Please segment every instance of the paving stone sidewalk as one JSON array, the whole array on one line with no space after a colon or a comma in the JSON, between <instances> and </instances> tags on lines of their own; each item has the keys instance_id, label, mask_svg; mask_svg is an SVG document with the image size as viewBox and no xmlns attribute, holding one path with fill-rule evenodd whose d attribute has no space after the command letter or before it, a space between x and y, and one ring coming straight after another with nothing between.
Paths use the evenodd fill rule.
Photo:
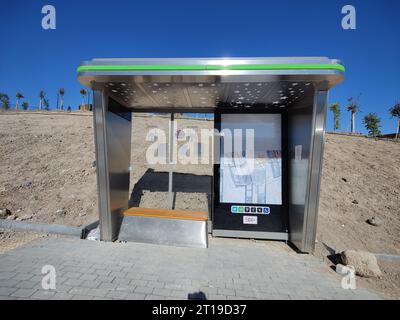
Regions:
<instances>
[{"instance_id":1,"label":"paving stone sidewalk","mask_svg":"<svg viewBox=\"0 0 400 320\"><path fill-rule=\"evenodd\" d=\"M213 238L209 240L209 249L186 248L133 243L107 243L59 237L47 237L0 255L0 299L165 299L188 299L189 295L203 293L207 299L379 299L380 297L364 289L346 290L341 288L341 277L324 264L311 255L302 255L294 252L284 243L276 242ZM41 272L44 265L53 265L56 271L56 290L44 290L41 285L43 276Z\"/></svg>"}]
</instances>

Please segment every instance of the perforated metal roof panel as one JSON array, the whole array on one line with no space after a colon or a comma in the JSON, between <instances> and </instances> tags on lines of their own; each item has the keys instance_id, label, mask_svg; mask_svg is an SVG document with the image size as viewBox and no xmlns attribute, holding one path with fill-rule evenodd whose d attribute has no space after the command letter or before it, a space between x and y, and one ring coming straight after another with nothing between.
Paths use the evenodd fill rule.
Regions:
<instances>
[{"instance_id":1,"label":"perforated metal roof panel","mask_svg":"<svg viewBox=\"0 0 400 320\"><path fill-rule=\"evenodd\" d=\"M83 62L78 68L78 78L81 83L89 87L106 90L110 96L133 110L153 110L164 109L212 111L216 108L281 108L312 101L314 89L327 90L344 80L344 66L338 60L321 57L304 57L302 58L197 58L165 59L97 59Z\"/></svg>"}]
</instances>

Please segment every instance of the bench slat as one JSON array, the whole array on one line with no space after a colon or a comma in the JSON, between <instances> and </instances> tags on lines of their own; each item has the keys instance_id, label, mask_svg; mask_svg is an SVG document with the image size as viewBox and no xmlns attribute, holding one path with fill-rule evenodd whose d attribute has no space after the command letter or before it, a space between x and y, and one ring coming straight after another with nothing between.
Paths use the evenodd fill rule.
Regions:
<instances>
[{"instance_id":1,"label":"bench slat","mask_svg":"<svg viewBox=\"0 0 400 320\"><path fill-rule=\"evenodd\" d=\"M153 218L173 219L182 220L207 221L208 219L208 212L196 211L176 210L172 210L153 208L149 208L133 207L128 209L124 212L124 216L139 216Z\"/></svg>"}]
</instances>

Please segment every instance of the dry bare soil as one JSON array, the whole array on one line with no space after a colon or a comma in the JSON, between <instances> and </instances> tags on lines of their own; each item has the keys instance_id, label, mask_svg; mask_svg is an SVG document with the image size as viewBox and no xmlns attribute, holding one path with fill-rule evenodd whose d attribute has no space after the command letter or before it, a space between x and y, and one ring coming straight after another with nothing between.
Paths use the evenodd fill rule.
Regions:
<instances>
[{"instance_id":1,"label":"dry bare soil","mask_svg":"<svg viewBox=\"0 0 400 320\"><path fill-rule=\"evenodd\" d=\"M10 113L0 113L0 208L8 208L12 213L11 219L81 226L97 220L97 192L95 168L91 165L95 158L93 131L93 120L91 114L58 114L54 113L40 114L14 114ZM326 257L330 252L348 249L366 250L375 253L400 254L400 143L339 135L327 134L325 149L317 237L316 256L327 261ZM168 166L146 166L146 146L152 143L144 141L149 128L157 127L168 129L168 118L136 116L133 123L132 144L132 164L130 205L167 208ZM175 209L207 210L209 203L210 184L213 168L209 165L177 165L174 169ZM379 262L384 274L381 280L359 280L365 284L390 297L400 298L399 263ZM213 127L213 121L178 119L178 128L191 127L197 129ZM378 227L367 224L366 220L374 215L381 219L382 225ZM0 238L0 246L10 243L10 239L18 236L14 233Z\"/></svg>"}]
</instances>

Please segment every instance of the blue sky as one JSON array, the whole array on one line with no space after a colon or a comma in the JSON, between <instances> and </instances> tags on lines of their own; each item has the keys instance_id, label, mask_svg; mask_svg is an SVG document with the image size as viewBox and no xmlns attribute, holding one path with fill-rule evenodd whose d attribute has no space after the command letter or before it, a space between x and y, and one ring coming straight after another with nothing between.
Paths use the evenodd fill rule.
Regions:
<instances>
[{"instance_id":1,"label":"blue sky","mask_svg":"<svg viewBox=\"0 0 400 320\"><path fill-rule=\"evenodd\" d=\"M346 78L344 83L330 91L330 102L339 102L342 106L342 130L350 130L350 115L345 109L347 98L361 94L360 101L362 113L358 114L356 129L365 133L360 119L369 112L375 112L382 118L382 132L395 132L396 121L390 118L388 109L400 100L400 24L398 17L400 10L400 2L396 0L370 1L296 0L262 1L209 0L193 1L130 1L114 0L109 2L96 0L42 1L2 0L0 16L0 91L8 94L14 104L16 91L21 91L31 105L38 106L38 92L43 89L54 107L58 88L65 87L65 105L75 108L82 101L79 92L81 87L76 78L76 68L80 61L98 57L188 57L227 56L231 57L252 56L324 56L341 59L346 67ZM57 12L57 30L45 30L41 28L41 7L47 4L55 5ZM348 3L354 5L357 13L357 30L343 30L341 26L341 8ZM332 115L328 113L327 129L332 130Z\"/></svg>"}]
</instances>

